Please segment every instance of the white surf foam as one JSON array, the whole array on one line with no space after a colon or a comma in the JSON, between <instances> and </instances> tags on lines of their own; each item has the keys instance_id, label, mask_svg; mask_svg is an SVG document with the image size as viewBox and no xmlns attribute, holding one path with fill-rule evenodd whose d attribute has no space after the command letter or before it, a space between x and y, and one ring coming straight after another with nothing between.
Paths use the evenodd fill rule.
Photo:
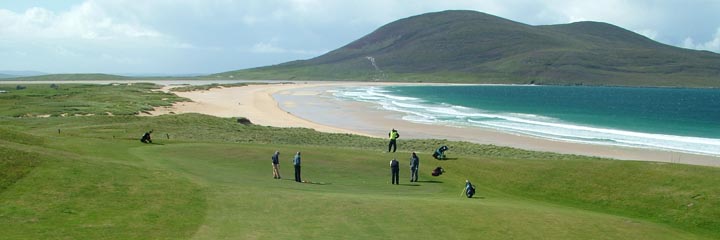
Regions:
<instances>
[{"instance_id":1,"label":"white surf foam","mask_svg":"<svg viewBox=\"0 0 720 240\"><path fill-rule=\"evenodd\" d=\"M348 100L368 102L378 104L381 108L406 114L402 119L417 123L488 128L511 133L531 136L561 141L595 144L667 150L715 156L720 156L720 139L703 138L628 131L596 126L585 126L550 117L532 114L495 112L441 103L431 103L418 98L393 95L391 91L377 87L364 87L340 89L332 92L335 97Z\"/></svg>"}]
</instances>

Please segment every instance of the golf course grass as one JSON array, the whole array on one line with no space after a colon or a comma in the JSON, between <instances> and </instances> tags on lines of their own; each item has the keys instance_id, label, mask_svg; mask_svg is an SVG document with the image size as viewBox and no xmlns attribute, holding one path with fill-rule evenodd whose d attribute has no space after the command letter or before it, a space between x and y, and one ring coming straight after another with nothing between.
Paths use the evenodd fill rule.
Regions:
<instances>
[{"instance_id":1,"label":"golf course grass","mask_svg":"<svg viewBox=\"0 0 720 240\"><path fill-rule=\"evenodd\" d=\"M67 115L75 106L56 99L55 108L21 104L48 97L47 86L17 90L1 85L10 92L0 95L0 109L14 109L0 112L0 234L5 239L439 239L720 239L720 184L720 169L711 167L615 160L529 151L495 146L437 140L405 140L399 142L400 153L383 153L385 140L345 134L326 134L307 129L291 128L286 129L238 124L235 119L189 114L142 117L120 114L81 116ZM62 85L72 102L88 102L86 112L112 112L105 103L116 104L120 112L141 112L149 106L164 105L178 100L160 92L149 91L145 85L129 86ZM409 151L419 151L420 160L420 182L409 183ZM303 151L303 183L293 182L291 160L296 151ZM391 185L388 161L394 157L401 161L400 185ZM439 144L450 144L450 160L436 161L429 154ZM283 179L272 179L270 155L280 150L280 169ZM477 195L470 199L460 195L466 178L478 187ZM134 101L99 101L94 97L115 92ZM154 128L153 144L140 144L139 136ZM430 177L430 170L440 165L448 171L440 177ZM31 117L48 114L52 117Z\"/></svg>"}]
</instances>

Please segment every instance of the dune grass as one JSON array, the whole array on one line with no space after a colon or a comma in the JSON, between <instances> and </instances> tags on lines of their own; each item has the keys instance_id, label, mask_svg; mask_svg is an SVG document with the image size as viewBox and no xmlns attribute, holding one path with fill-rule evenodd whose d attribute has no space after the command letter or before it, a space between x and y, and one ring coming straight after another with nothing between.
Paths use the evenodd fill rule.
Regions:
<instances>
[{"instance_id":1,"label":"dune grass","mask_svg":"<svg viewBox=\"0 0 720 240\"><path fill-rule=\"evenodd\" d=\"M204 85L192 85L172 88L172 91L177 92L184 92L199 91L208 90L216 88L220 88L239 87L251 85L265 85L269 83L255 82L251 82L249 83L235 83L221 84L215 83ZM286 83L278 82L282 84L288 84Z\"/></svg>"},{"instance_id":2,"label":"dune grass","mask_svg":"<svg viewBox=\"0 0 720 240\"><path fill-rule=\"evenodd\" d=\"M160 87L150 83L135 83L131 84L113 84L107 85L85 84L62 84L58 85L52 84L35 84L25 85L26 89L16 90L16 85L0 84L0 89L8 92L0 95L0 115L14 117L60 116L91 115L133 115L143 111L149 111L158 106L169 106L174 102L187 100L172 94L155 91Z\"/></svg>"},{"instance_id":3,"label":"dune grass","mask_svg":"<svg viewBox=\"0 0 720 240\"><path fill-rule=\"evenodd\" d=\"M5 239L385 239L713 239L720 237L720 188L713 180L720 179L720 169L710 167L613 160L438 140L405 140L400 142L401 153L383 153L385 140L345 134L327 134L299 128L285 129L239 124L232 118L219 118L196 114L182 114L153 117L121 116L80 116L37 118L0 116L0 227L0 235ZM401 168L399 187L389 184L388 160L396 156L404 167L408 165L409 151L419 151L421 159L420 182L410 184L408 167ZM303 151L303 179L311 183L292 182L291 156L297 151ZM438 161L428 155L439 144L450 144L452 160ZM276 150L281 151L281 181L271 178L270 155ZM459 195L466 178L478 185L478 195L470 200ZM138 138L148 129L154 129L154 144L141 144ZM430 170L439 164L448 171L440 177L429 176Z\"/></svg>"}]
</instances>

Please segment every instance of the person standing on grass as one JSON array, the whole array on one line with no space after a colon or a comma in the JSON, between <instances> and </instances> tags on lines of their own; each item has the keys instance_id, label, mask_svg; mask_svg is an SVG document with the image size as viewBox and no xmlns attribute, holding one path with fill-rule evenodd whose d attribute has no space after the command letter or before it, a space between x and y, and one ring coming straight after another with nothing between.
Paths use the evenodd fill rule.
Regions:
<instances>
[{"instance_id":1,"label":"person standing on grass","mask_svg":"<svg viewBox=\"0 0 720 240\"><path fill-rule=\"evenodd\" d=\"M281 177L279 171L279 151L276 151L272 156L273 177L275 179L281 179Z\"/></svg>"},{"instance_id":2,"label":"person standing on grass","mask_svg":"<svg viewBox=\"0 0 720 240\"><path fill-rule=\"evenodd\" d=\"M411 179L410 182L417 182L418 176L419 162L419 158L416 154L415 152L412 152L410 160Z\"/></svg>"},{"instance_id":3,"label":"person standing on grass","mask_svg":"<svg viewBox=\"0 0 720 240\"><path fill-rule=\"evenodd\" d=\"M392 159L390 162L390 166L392 175L391 178L392 184L398 185L399 183L399 163L396 159Z\"/></svg>"},{"instance_id":4,"label":"person standing on grass","mask_svg":"<svg viewBox=\"0 0 720 240\"><path fill-rule=\"evenodd\" d=\"M295 156L293 160L293 163L295 171L295 181L298 182L302 182L301 179L301 152L298 151Z\"/></svg>"},{"instance_id":5,"label":"person standing on grass","mask_svg":"<svg viewBox=\"0 0 720 240\"><path fill-rule=\"evenodd\" d=\"M398 137L399 139L399 134L396 129L395 130L394 128L390 131L389 136L390 141L388 147L388 152L390 152L392 148L392 153L393 152L395 152L397 147L396 140Z\"/></svg>"}]
</instances>

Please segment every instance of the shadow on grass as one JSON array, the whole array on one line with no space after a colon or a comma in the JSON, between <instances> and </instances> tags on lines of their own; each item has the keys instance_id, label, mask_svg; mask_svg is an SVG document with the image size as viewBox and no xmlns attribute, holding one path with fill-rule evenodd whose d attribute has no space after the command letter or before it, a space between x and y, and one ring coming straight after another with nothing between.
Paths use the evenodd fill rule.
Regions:
<instances>
[{"instance_id":1,"label":"shadow on grass","mask_svg":"<svg viewBox=\"0 0 720 240\"><path fill-rule=\"evenodd\" d=\"M332 183L320 182L304 181L302 183L310 184L319 185L329 185Z\"/></svg>"},{"instance_id":2,"label":"shadow on grass","mask_svg":"<svg viewBox=\"0 0 720 240\"><path fill-rule=\"evenodd\" d=\"M323 182L318 182L308 181L304 181L300 183L302 183L306 184L321 185L329 185L333 183ZM282 178L279 180L291 181L295 182L295 180L293 179L286 178Z\"/></svg>"},{"instance_id":3,"label":"shadow on grass","mask_svg":"<svg viewBox=\"0 0 720 240\"><path fill-rule=\"evenodd\" d=\"M429 183L443 183L442 181L432 180L419 180L416 182Z\"/></svg>"},{"instance_id":4,"label":"shadow on grass","mask_svg":"<svg viewBox=\"0 0 720 240\"><path fill-rule=\"evenodd\" d=\"M408 186L412 186L414 187L421 186L420 184L408 183L404 183L406 184L399 184L397 185Z\"/></svg>"},{"instance_id":5,"label":"shadow on grass","mask_svg":"<svg viewBox=\"0 0 720 240\"><path fill-rule=\"evenodd\" d=\"M436 159L439 161L454 160L458 160L458 158L445 158L441 159Z\"/></svg>"}]
</instances>

